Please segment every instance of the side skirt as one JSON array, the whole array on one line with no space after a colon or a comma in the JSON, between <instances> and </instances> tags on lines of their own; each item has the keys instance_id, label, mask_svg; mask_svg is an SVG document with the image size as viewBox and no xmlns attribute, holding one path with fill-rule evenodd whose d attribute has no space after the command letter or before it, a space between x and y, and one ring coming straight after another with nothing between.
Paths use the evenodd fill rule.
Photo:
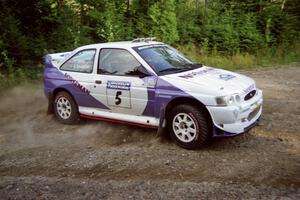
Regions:
<instances>
[{"instance_id":1,"label":"side skirt","mask_svg":"<svg viewBox=\"0 0 300 200\"><path fill-rule=\"evenodd\" d=\"M159 119L157 118L147 116L129 115L130 114L115 113L101 110L93 108L83 107L80 106L79 109L80 116L84 118L93 119L97 120L104 121L119 123L129 125L134 125L142 127L157 129L159 125Z\"/></svg>"},{"instance_id":2,"label":"side skirt","mask_svg":"<svg viewBox=\"0 0 300 200\"><path fill-rule=\"evenodd\" d=\"M136 123L124 121L111 119L107 118L99 117L92 116L81 114L80 117L90 119L101 121L104 121L109 122L122 124L126 125L130 125L137 126L145 128L157 129L159 127L155 126L147 125Z\"/></svg>"}]
</instances>

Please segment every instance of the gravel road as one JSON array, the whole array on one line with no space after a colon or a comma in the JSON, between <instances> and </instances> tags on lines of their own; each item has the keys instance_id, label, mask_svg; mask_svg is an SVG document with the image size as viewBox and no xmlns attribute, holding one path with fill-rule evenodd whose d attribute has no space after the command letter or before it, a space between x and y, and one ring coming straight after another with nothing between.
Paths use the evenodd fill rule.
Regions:
<instances>
[{"instance_id":1,"label":"gravel road","mask_svg":"<svg viewBox=\"0 0 300 200\"><path fill-rule=\"evenodd\" d=\"M168 199L300 199L300 66L285 66L281 67L264 68L240 72L254 78L257 82L258 87L264 90L264 109L261 123L246 134L232 138L213 140L210 145L200 150L191 151L180 148L167 138L158 137L155 130L89 120L75 126L63 125L56 121L54 117L46 114L47 102L43 95L41 82L31 83L16 87L0 95L0 199Z\"/></svg>"}]
</instances>

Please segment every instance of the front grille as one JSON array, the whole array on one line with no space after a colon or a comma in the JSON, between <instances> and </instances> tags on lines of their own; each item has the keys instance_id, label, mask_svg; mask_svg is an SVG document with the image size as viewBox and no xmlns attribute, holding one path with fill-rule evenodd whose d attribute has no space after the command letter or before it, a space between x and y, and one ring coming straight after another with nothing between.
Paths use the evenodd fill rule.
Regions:
<instances>
[{"instance_id":1,"label":"front grille","mask_svg":"<svg viewBox=\"0 0 300 200\"><path fill-rule=\"evenodd\" d=\"M256 90L253 90L247 94L244 98L245 101L249 100L253 97L255 96L256 92Z\"/></svg>"}]
</instances>

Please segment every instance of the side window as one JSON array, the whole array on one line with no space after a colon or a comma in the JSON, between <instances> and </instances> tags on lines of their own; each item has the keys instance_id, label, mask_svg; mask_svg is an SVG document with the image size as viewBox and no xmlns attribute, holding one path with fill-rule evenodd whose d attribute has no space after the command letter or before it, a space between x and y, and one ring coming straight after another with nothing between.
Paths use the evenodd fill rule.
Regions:
<instances>
[{"instance_id":1,"label":"side window","mask_svg":"<svg viewBox=\"0 0 300 200\"><path fill-rule=\"evenodd\" d=\"M139 73L138 69L141 65L136 59L133 55L126 50L122 49L102 49L100 52L98 71L100 74L104 74L123 75L138 75Z\"/></svg>"},{"instance_id":2,"label":"side window","mask_svg":"<svg viewBox=\"0 0 300 200\"><path fill-rule=\"evenodd\" d=\"M62 65L60 69L62 70L69 71L80 72L87 73L91 73L93 69L93 65L95 56L96 50L85 50L78 52L78 53Z\"/></svg>"}]
</instances>

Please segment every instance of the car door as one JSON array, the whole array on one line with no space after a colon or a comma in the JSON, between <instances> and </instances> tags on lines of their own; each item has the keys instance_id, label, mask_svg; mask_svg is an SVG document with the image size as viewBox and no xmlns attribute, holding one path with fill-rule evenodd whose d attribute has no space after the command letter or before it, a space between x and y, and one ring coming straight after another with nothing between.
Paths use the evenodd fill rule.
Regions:
<instances>
[{"instance_id":1,"label":"car door","mask_svg":"<svg viewBox=\"0 0 300 200\"><path fill-rule=\"evenodd\" d=\"M66 61L60 66L60 70L63 74L63 77L66 81L63 87L69 91L75 99L78 105L78 106L82 106L89 107L93 106L95 101L89 96L90 89L94 83L92 80L93 76L93 71L95 64L96 49L85 49L79 51Z\"/></svg>"},{"instance_id":2,"label":"car door","mask_svg":"<svg viewBox=\"0 0 300 200\"><path fill-rule=\"evenodd\" d=\"M98 72L94 79L95 84L91 91L96 98L107 106L112 112L135 115L142 115L147 105L153 102L154 95L150 95L149 91L155 87L155 80L150 81L149 85L149 78L145 76L141 76L141 70L147 72L134 56L128 51L124 49L110 48L102 48L100 51L98 61Z\"/></svg>"}]
</instances>

